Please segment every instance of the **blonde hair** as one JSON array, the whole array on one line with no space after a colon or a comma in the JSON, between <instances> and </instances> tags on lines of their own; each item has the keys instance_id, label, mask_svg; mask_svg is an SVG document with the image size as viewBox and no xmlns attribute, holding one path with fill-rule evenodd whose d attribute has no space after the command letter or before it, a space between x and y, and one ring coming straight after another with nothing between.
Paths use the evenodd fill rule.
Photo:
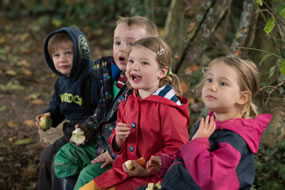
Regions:
<instances>
[{"instance_id":1,"label":"blonde hair","mask_svg":"<svg viewBox=\"0 0 285 190\"><path fill-rule=\"evenodd\" d=\"M64 44L69 45L73 47L73 43L70 37L67 32L58 32L51 36L48 42L48 50L50 57L59 47L60 49L60 44L61 46L64 42Z\"/></svg>"},{"instance_id":2,"label":"blonde hair","mask_svg":"<svg viewBox=\"0 0 285 190\"><path fill-rule=\"evenodd\" d=\"M246 91L250 92L250 98L248 102L244 105L242 106L241 111L242 118L255 117L258 115L257 108L253 101L254 96L258 93L260 84L259 79L259 73L255 63L249 60L242 59L239 57L220 57L211 61L207 69L207 72L212 68L214 64L219 63L223 63L229 66L234 69L237 73L239 77L239 83L240 91ZM203 85L205 81L205 76L202 83ZM207 76L207 73L204 75Z\"/></svg>"},{"instance_id":3,"label":"blonde hair","mask_svg":"<svg viewBox=\"0 0 285 190\"><path fill-rule=\"evenodd\" d=\"M158 63L160 68L167 68L167 75L163 78L161 79L159 83L159 87L169 84L171 85L178 96L182 96L182 90L180 84L179 79L176 74L172 73L171 70L171 61L172 53L168 45L161 39L157 37L147 37L149 38L144 38L137 41L132 45L128 53L129 55L133 47L140 46L148 49L156 53L156 59Z\"/></svg>"},{"instance_id":4,"label":"blonde hair","mask_svg":"<svg viewBox=\"0 0 285 190\"><path fill-rule=\"evenodd\" d=\"M159 35L157 27L154 23L147 18L146 17L138 16L134 16L132 17L119 17L116 23L118 25L122 23L124 23L128 25L130 27L135 26L144 27L146 31L147 35L146 37L153 36L158 37Z\"/></svg>"}]
</instances>

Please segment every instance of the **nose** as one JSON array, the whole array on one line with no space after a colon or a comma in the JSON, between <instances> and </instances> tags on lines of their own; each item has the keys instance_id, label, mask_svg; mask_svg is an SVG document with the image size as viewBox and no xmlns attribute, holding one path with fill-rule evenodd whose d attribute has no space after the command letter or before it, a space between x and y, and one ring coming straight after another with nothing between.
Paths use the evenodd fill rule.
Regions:
<instances>
[{"instance_id":1,"label":"nose","mask_svg":"<svg viewBox=\"0 0 285 190\"><path fill-rule=\"evenodd\" d=\"M60 57L60 61L63 62L67 60L67 56L65 55L61 55Z\"/></svg>"},{"instance_id":2,"label":"nose","mask_svg":"<svg viewBox=\"0 0 285 190\"><path fill-rule=\"evenodd\" d=\"M217 84L214 82L210 83L208 85L208 90L212 91L216 91L217 87Z\"/></svg>"},{"instance_id":3,"label":"nose","mask_svg":"<svg viewBox=\"0 0 285 190\"><path fill-rule=\"evenodd\" d=\"M122 43L119 48L120 51L126 51L128 47L125 43Z\"/></svg>"},{"instance_id":4,"label":"nose","mask_svg":"<svg viewBox=\"0 0 285 190\"><path fill-rule=\"evenodd\" d=\"M139 64L137 62L133 62L130 67L131 67L132 70L137 70L135 71L139 70Z\"/></svg>"}]
</instances>

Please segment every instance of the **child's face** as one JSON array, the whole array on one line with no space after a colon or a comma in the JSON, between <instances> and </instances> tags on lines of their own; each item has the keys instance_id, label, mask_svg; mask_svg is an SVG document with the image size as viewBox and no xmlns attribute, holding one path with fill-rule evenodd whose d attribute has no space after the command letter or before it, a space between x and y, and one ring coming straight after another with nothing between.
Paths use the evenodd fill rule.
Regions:
<instances>
[{"instance_id":1,"label":"child's face","mask_svg":"<svg viewBox=\"0 0 285 190\"><path fill-rule=\"evenodd\" d=\"M120 70L124 72L126 71L127 57L127 52L129 47L136 41L142 38L148 37L146 31L144 27L137 26L135 25L130 27L126 24L125 23L121 23L119 24L118 24L114 32L113 52L113 56L116 63Z\"/></svg>"},{"instance_id":2,"label":"child's face","mask_svg":"<svg viewBox=\"0 0 285 190\"><path fill-rule=\"evenodd\" d=\"M202 89L202 99L207 108L211 111L221 114L226 114L230 116L235 116L239 109L239 103L240 105L243 97L240 90L239 81L239 77L237 73L234 69L222 62L214 64L210 69L206 77L206 79Z\"/></svg>"},{"instance_id":3,"label":"child's face","mask_svg":"<svg viewBox=\"0 0 285 190\"><path fill-rule=\"evenodd\" d=\"M133 46L129 56L127 65L126 69L126 73L128 80L133 88L138 90L139 94L141 98L144 98L150 95L156 90L159 88L159 83L162 78L166 76L167 72L167 68L159 68L159 65L156 59L156 53L155 53L149 49L139 46L135 46L134 48Z\"/></svg>"},{"instance_id":4,"label":"child's face","mask_svg":"<svg viewBox=\"0 0 285 190\"><path fill-rule=\"evenodd\" d=\"M51 54L51 57L53 61L55 67L57 71L65 75L70 75L72 69L73 61L73 47L71 43L63 43L59 44L55 51Z\"/></svg>"}]
</instances>

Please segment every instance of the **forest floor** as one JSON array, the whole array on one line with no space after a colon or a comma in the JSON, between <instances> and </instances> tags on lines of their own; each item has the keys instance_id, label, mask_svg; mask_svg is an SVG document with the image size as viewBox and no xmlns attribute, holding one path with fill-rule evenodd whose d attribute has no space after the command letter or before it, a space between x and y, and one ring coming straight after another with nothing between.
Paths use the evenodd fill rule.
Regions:
<instances>
[{"instance_id":1,"label":"forest floor","mask_svg":"<svg viewBox=\"0 0 285 190\"><path fill-rule=\"evenodd\" d=\"M43 54L43 45L46 35L56 28L47 25L44 21L37 19L27 19L11 20L4 18L0 18L0 100L0 169L0 190L30 190L35 189L38 175L40 153L48 143L41 142L51 137L54 141L54 132L50 132L49 136L43 135L40 137L38 130L34 124L34 120L35 116L45 110L48 106L56 76L50 70L45 62ZM102 38L103 31L92 31L87 27L82 29L87 36L91 43L92 53L93 57L111 53L110 49L104 47L104 44L108 44L108 47L112 47L112 34L106 36L106 38ZM101 42L103 39L103 46Z\"/></svg>"}]
</instances>

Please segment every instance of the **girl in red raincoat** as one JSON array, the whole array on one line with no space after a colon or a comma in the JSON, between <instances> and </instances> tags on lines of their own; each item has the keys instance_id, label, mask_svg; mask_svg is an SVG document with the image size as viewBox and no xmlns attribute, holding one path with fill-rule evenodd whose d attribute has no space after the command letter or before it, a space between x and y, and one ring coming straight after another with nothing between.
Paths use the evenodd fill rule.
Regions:
<instances>
[{"instance_id":1,"label":"girl in red raincoat","mask_svg":"<svg viewBox=\"0 0 285 190\"><path fill-rule=\"evenodd\" d=\"M156 173L149 172L145 167L151 155L159 156L163 154L173 155L181 146L187 142L189 138L187 128L190 122L188 108L188 102L186 98L181 96L181 89L177 76L171 72L170 68L171 54L169 47L161 39L154 37L151 37L139 40L130 49L126 71L127 78L132 89L129 96L119 105L117 124L109 140L111 146L114 152L120 154L115 160L112 168L81 188L82 190L97 189L114 189L133 190L150 182L156 183L161 180L160 176ZM129 160L132 166L128 169L124 163ZM146 161L140 165L135 161L139 159Z\"/></svg>"}]
</instances>

